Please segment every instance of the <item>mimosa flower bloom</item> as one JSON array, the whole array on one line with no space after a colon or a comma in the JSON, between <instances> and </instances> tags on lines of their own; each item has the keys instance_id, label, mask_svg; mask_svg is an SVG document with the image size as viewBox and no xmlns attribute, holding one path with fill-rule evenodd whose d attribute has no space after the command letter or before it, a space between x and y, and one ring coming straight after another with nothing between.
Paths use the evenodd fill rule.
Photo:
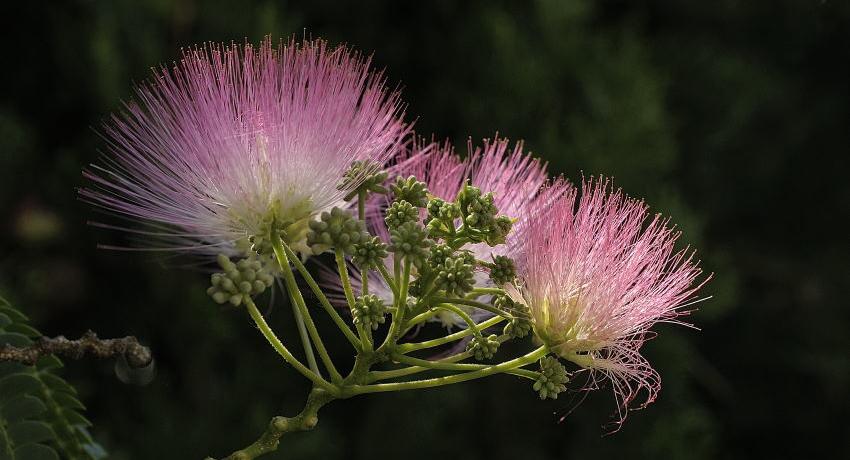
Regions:
<instances>
[{"instance_id":1,"label":"mimosa flower bloom","mask_svg":"<svg viewBox=\"0 0 850 460\"><path fill-rule=\"evenodd\" d=\"M108 210L150 224L157 231L149 232L163 249L195 250L204 253L236 253L235 242L250 236L266 237L273 223L293 246L302 245L309 218L336 205L343 206L343 197L360 184L356 179L338 188L344 173L356 159L381 163L402 148L410 129L403 121L398 92L386 90L382 75L369 70L370 60L342 46L331 48L321 39L275 44L268 38L258 46L210 44L184 51L181 59L170 69L163 68L137 88L137 98L107 122L103 131L109 148L101 163L84 174L96 184L80 192L85 199Z\"/></svg>"},{"instance_id":2,"label":"mimosa flower bloom","mask_svg":"<svg viewBox=\"0 0 850 460\"><path fill-rule=\"evenodd\" d=\"M545 163L523 152L522 143L517 143L511 148L508 140L497 138L493 140L485 140L482 147L475 147L469 142L469 157L463 160L456 155L451 144L425 144L417 143L389 169L390 178L414 176L426 184L430 195L449 201L453 201L467 180L484 193L493 192L499 214L506 215L516 220L505 244L492 247L484 243L465 246L480 260L488 261L497 254L520 259L525 247L528 219L539 214L561 195L572 187L562 180L549 181ZM372 207L367 216L370 231L381 237L385 241L389 241L389 233L383 218L383 204ZM373 275L370 279L370 291L391 302L392 293L379 276ZM460 326L465 328L465 324L455 313L442 312L433 318L447 327ZM485 273L479 271L476 275L476 286L493 285ZM337 277L326 277L328 289L339 291ZM488 312L476 311L474 316L478 319L493 316Z\"/></svg>"},{"instance_id":3,"label":"mimosa flower bloom","mask_svg":"<svg viewBox=\"0 0 850 460\"><path fill-rule=\"evenodd\" d=\"M669 220L656 215L650 218L645 203L626 197L620 190L612 191L607 180L584 182L580 199L575 190L570 190L545 212L533 217L528 223L527 248L521 261L517 287L508 290L515 301L525 303L530 309L535 335L557 355L591 371L593 387L602 376L610 380L617 402L621 422L633 401L644 391L645 397L638 407L643 407L655 400L660 388L660 376L640 353L641 346L653 334L649 329L658 322L683 323L677 318L688 313L684 309L704 282L694 283L701 273L692 251L673 249L679 234L669 226Z\"/></svg>"}]
</instances>

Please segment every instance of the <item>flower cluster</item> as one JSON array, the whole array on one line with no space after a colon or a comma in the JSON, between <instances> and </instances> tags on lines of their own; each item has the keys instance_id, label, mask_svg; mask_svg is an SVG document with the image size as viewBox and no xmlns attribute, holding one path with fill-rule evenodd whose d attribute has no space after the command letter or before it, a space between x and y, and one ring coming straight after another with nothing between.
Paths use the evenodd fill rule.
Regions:
<instances>
[{"instance_id":1,"label":"flower cluster","mask_svg":"<svg viewBox=\"0 0 850 460\"><path fill-rule=\"evenodd\" d=\"M439 386L507 371L528 379L541 399L553 399L566 390L572 373L564 364L587 371L593 387L604 377L614 389L621 420L641 391L646 393L642 406L654 401L660 386L660 377L639 352L657 322L677 322L703 283L696 282L701 272L692 252L675 249L678 233L660 216L650 216L644 203L627 197L604 179L584 181L579 189L563 179L549 179L545 164L498 136L474 148L470 140L465 160L456 155L452 146L415 140L402 118L398 93L386 91L381 75L369 71L369 60L342 47L332 48L320 40L274 44L268 39L260 45L209 45L189 50L171 70L163 69L138 89L138 98L105 126L110 156L85 174L95 185L82 191L84 198L106 209L143 220L156 229L148 233L171 247L215 255L223 272L213 274L208 293L216 303L244 307L277 352L315 385L307 408L311 429L319 407L332 399L363 393ZM252 300L274 285L276 276L285 283L309 366L302 364L275 335ZM358 354L354 368L346 378L334 366L295 277L296 270ZM332 252L337 266L318 284L303 263L308 256ZM532 353L491 365L460 360L498 361L508 348L499 346L510 339L539 345ZM461 330L430 341L407 342L428 320ZM373 381L406 376L428 369L457 373L440 378L373 385ZM445 359L429 360L407 356L411 352L444 346ZM411 367L374 372L369 367L391 361ZM344 306L350 316L347 322L334 306ZM331 378L324 379L316 354ZM386 334L372 334L388 322ZM285 431L289 422L271 426ZM523 368L537 362L539 371Z\"/></svg>"}]
</instances>

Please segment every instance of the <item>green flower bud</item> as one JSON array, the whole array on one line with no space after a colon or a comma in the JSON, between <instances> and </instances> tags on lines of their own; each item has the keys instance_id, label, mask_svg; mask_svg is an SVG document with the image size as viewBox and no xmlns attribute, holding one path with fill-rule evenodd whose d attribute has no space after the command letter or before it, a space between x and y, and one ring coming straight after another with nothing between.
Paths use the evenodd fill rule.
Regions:
<instances>
[{"instance_id":1,"label":"green flower bud","mask_svg":"<svg viewBox=\"0 0 850 460\"><path fill-rule=\"evenodd\" d=\"M494 334L486 337L482 336L474 336L467 345L466 350L472 352L476 360L480 361L492 358L498 350L500 343L497 339L497 336Z\"/></svg>"},{"instance_id":2,"label":"green flower bud","mask_svg":"<svg viewBox=\"0 0 850 460\"><path fill-rule=\"evenodd\" d=\"M385 194L389 191L382 184L388 179L388 173L381 170L381 166L376 162L368 160L358 160L353 162L350 168L344 173L343 178L336 188L340 190L352 189L343 199L348 201L354 198L362 191L377 193L381 194Z\"/></svg>"},{"instance_id":3,"label":"green flower bud","mask_svg":"<svg viewBox=\"0 0 850 460\"><path fill-rule=\"evenodd\" d=\"M319 221L309 221L309 230L307 234L307 244L311 247L313 254L319 254L333 248L341 250L345 254L353 253L357 244L367 240L369 236L365 229L365 223L356 218L351 214L335 206L330 213L326 212L322 213Z\"/></svg>"},{"instance_id":4,"label":"green flower bud","mask_svg":"<svg viewBox=\"0 0 850 460\"><path fill-rule=\"evenodd\" d=\"M457 200L460 212L464 219L464 223L471 228L479 230L486 231L493 220L497 212L492 193L483 194L477 187L466 184L459 193Z\"/></svg>"},{"instance_id":5,"label":"green flower bud","mask_svg":"<svg viewBox=\"0 0 850 460\"><path fill-rule=\"evenodd\" d=\"M393 202L387 210L385 220L388 228L391 229L396 228L408 222L414 222L418 221L419 215L418 209L408 202L404 200Z\"/></svg>"},{"instance_id":6,"label":"green flower bud","mask_svg":"<svg viewBox=\"0 0 850 460\"><path fill-rule=\"evenodd\" d=\"M489 228L484 241L490 246L494 246L505 243L506 239L512 228L513 224L513 220L507 216L502 215L493 220Z\"/></svg>"},{"instance_id":7,"label":"green flower bud","mask_svg":"<svg viewBox=\"0 0 850 460\"><path fill-rule=\"evenodd\" d=\"M461 258L465 264L472 266L473 268L477 265L477 261L474 254L468 250L461 250L457 252L457 257Z\"/></svg>"},{"instance_id":8,"label":"green flower bud","mask_svg":"<svg viewBox=\"0 0 850 460\"><path fill-rule=\"evenodd\" d=\"M531 320L530 310L526 305L514 302L511 298L505 295L500 295L495 297L493 303L494 307L511 315L511 318L504 328L503 333L515 339L527 336L531 331L533 326Z\"/></svg>"},{"instance_id":9,"label":"green flower bud","mask_svg":"<svg viewBox=\"0 0 850 460\"><path fill-rule=\"evenodd\" d=\"M389 185L393 193L395 201L399 201L404 200L416 207L423 208L427 205L427 197L428 191L425 183L418 181L413 175L405 179L399 176L394 184Z\"/></svg>"},{"instance_id":10,"label":"green flower bud","mask_svg":"<svg viewBox=\"0 0 850 460\"><path fill-rule=\"evenodd\" d=\"M557 358L550 356L546 356L539 361L541 369L540 375L533 385L533 389L539 393L540 399L557 399L558 395L566 390L565 384L569 382L569 378L565 367L559 362Z\"/></svg>"},{"instance_id":11,"label":"green flower bud","mask_svg":"<svg viewBox=\"0 0 850 460\"><path fill-rule=\"evenodd\" d=\"M516 316L511 318L508 324L504 328L503 333L513 338L522 338L526 336L531 332L532 324L530 318L522 316Z\"/></svg>"},{"instance_id":12,"label":"green flower bud","mask_svg":"<svg viewBox=\"0 0 850 460\"><path fill-rule=\"evenodd\" d=\"M426 206L426 209L428 213L429 217L435 218L439 218L440 214L440 210L447 202L440 198L435 197L429 200Z\"/></svg>"},{"instance_id":13,"label":"green flower bud","mask_svg":"<svg viewBox=\"0 0 850 460\"><path fill-rule=\"evenodd\" d=\"M354 252L352 261L356 267L363 269L376 269L381 264L383 264L383 259L388 256L387 245L378 237L373 237L354 246Z\"/></svg>"},{"instance_id":14,"label":"green flower bud","mask_svg":"<svg viewBox=\"0 0 850 460\"><path fill-rule=\"evenodd\" d=\"M430 266L436 268L441 265L445 263L446 259L450 257L454 254L455 250L449 246L445 244L435 244L431 249L430 257L428 261Z\"/></svg>"},{"instance_id":15,"label":"green flower bud","mask_svg":"<svg viewBox=\"0 0 850 460\"><path fill-rule=\"evenodd\" d=\"M354 323L363 325L363 327L375 330L385 322L385 316L387 308L382 299L375 295L367 295L358 297L355 301L355 305L352 311L354 319Z\"/></svg>"},{"instance_id":16,"label":"green flower bud","mask_svg":"<svg viewBox=\"0 0 850 460\"><path fill-rule=\"evenodd\" d=\"M416 267L420 267L427 260L433 241L427 238L427 234L424 228L416 222L408 222L391 231L391 243L389 247L390 251L398 254L410 260Z\"/></svg>"},{"instance_id":17,"label":"green flower bud","mask_svg":"<svg viewBox=\"0 0 850 460\"><path fill-rule=\"evenodd\" d=\"M435 268L437 275L435 279L435 285L439 289L445 290L449 294L454 294L462 297L472 289L474 281L474 266L468 263L464 256L446 258L444 263Z\"/></svg>"},{"instance_id":18,"label":"green flower bud","mask_svg":"<svg viewBox=\"0 0 850 460\"><path fill-rule=\"evenodd\" d=\"M427 208L426 208L430 217L432 218L439 219L446 222L450 222L461 217L460 207L455 203L451 202L447 202L439 198L434 198L428 201Z\"/></svg>"},{"instance_id":19,"label":"green flower bud","mask_svg":"<svg viewBox=\"0 0 850 460\"><path fill-rule=\"evenodd\" d=\"M493 257L493 262L487 265L490 270L490 278L496 285L500 286L513 281L516 276L516 269L513 260L505 256L498 255Z\"/></svg>"},{"instance_id":20,"label":"green flower bud","mask_svg":"<svg viewBox=\"0 0 850 460\"><path fill-rule=\"evenodd\" d=\"M227 256L220 254L217 258L217 262L224 272L215 273L210 277L211 285L207 290L207 294L218 304L229 302L234 306L238 306L242 304L246 296L254 296L262 293L273 284L274 280L271 263L264 263L260 256L253 255L236 263L232 262Z\"/></svg>"}]
</instances>

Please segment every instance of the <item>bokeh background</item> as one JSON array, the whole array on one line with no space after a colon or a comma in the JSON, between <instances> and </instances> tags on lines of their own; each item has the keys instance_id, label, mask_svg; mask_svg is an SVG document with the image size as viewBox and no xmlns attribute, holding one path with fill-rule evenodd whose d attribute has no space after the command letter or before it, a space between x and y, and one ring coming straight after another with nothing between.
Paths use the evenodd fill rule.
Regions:
<instances>
[{"instance_id":1,"label":"bokeh background","mask_svg":"<svg viewBox=\"0 0 850 460\"><path fill-rule=\"evenodd\" d=\"M665 379L660 399L646 410L633 413L618 434L602 436L614 406L609 390L594 391L561 423L557 422L584 394L542 403L528 385L505 376L435 390L361 397L328 405L315 432L291 436L274 458L370 459L377 458L551 459L572 458L839 458L850 453L850 352L848 284L848 153L850 141L850 4L843 1L507 1L359 2L78 0L59 2L5 2L0 11L4 43L0 119L0 293L26 312L43 333L77 336L90 327L104 336L136 335L152 346L158 359L158 377L146 387L119 383L108 362L71 362L63 374L78 387L94 424L93 433L115 459L185 459L221 456L252 441L273 415L298 412L308 386L282 364L242 311L217 307L204 294L206 275L157 254L98 250L96 244L128 244L126 236L87 226L88 220L104 220L76 198L83 167L96 160L103 145L96 132L102 120L132 94L132 82L148 78L150 67L177 59L180 47L206 41L258 41L266 34L282 37L307 33L374 53L374 63L400 84L419 133L451 139L459 146L498 133L525 141L528 149L549 161L551 171L575 179L594 174L608 174L632 195L645 197L654 210L671 216L715 276L704 293L712 296L692 318L703 331L662 325L644 351ZM276 306L270 320L283 336L294 338L285 304Z\"/></svg>"}]
</instances>

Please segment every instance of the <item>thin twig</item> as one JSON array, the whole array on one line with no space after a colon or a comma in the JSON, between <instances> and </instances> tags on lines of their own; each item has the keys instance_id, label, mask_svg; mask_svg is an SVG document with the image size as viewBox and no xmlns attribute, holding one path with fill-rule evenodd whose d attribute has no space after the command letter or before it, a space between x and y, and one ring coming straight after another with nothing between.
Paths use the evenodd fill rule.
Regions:
<instances>
[{"instance_id":1,"label":"thin twig","mask_svg":"<svg viewBox=\"0 0 850 460\"><path fill-rule=\"evenodd\" d=\"M43 356L52 354L72 359L81 359L87 354L100 359L114 358L122 355L126 357L128 365L134 368L144 368L152 362L152 355L149 348L141 345L135 336L112 339L99 339L95 333L89 330L80 339L70 340L61 335L55 338L43 337L36 339L32 345L24 347L18 347L7 345L0 346L0 362L11 361L27 365L33 365Z\"/></svg>"}]
</instances>

